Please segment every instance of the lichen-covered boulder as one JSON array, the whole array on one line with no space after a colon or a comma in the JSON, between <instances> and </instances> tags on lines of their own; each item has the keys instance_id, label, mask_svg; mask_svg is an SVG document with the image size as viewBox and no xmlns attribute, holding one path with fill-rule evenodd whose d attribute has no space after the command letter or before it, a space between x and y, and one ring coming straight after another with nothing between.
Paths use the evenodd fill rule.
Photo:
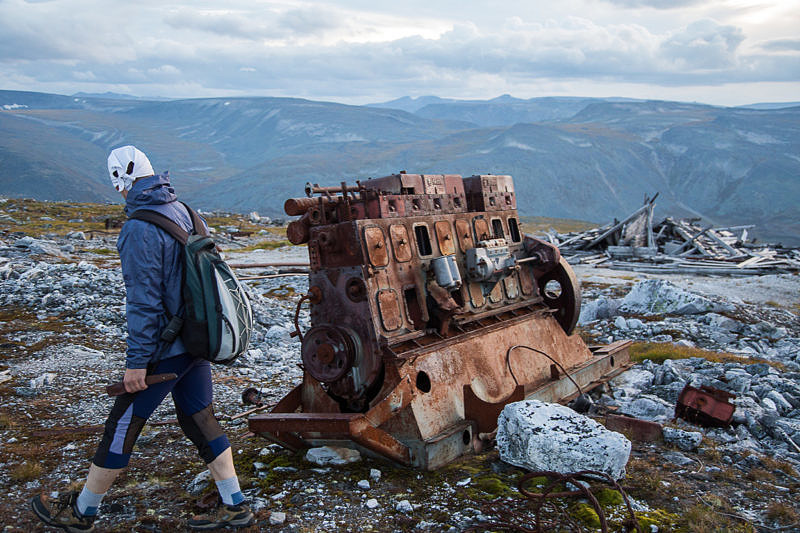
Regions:
<instances>
[{"instance_id":1,"label":"lichen-covered boulder","mask_svg":"<svg viewBox=\"0 0 800 533\"><path fill-rule=\"evenodd\" d=\"M532 470L541 470L571 473L587 470L593 470L606 473L615 479L623 478L630 453L632 444L621 434L611 431L594 421L562 405L545 403L537 400L527 400L506 405L498 420L497 445L502 460L513 465Z\"/></svg>"},{"instance_id":2,"label":"lichen-covered boulder","mask_svg":"<svg viewBox=\"0 0 800 533\"><path fill-rule=\"evenodd\" d=\"M674 314L678 315L697 314L715 311L731 311L735 308L728 304L719 304L703 296L684 290L665 280L650 279L636 283L631 290L623 299L619 309L622 313L651 315L656 314Z\"/></svg>"}]
</instances>

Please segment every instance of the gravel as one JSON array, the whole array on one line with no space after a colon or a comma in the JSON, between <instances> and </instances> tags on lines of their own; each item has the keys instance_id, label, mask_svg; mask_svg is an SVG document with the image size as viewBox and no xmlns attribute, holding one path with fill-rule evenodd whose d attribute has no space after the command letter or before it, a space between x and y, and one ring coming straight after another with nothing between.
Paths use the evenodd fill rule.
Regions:
<instances>
[{"instance_id":1,"label":"gravel","mask_svg":"<svg viewBox=\"0 0 800 533\"><path fill-rule=\"evenodd\" d=\"M677 395L685 384L714 386L736 394L734 421L730 428L701 428L679 420L671 422L667 445L681 451L635 447L636 458L648 454L665 467L678 472L701 469L697 456L712 448L721 459L702 474L731 468L745 476L751 471L773 468L763 461L771 458L800 466L800 457L792 443L800 444L800 324L796 315L800 298L800 276L778 275L741 279L640 275L577 267L578 276L584 281L584 304L593 316L582 323L583 332L604 342L619 339L668 342L738 355L738 362L713 362L700 358L641 363L595 392L595 411L610 408L669 422ZM34 527L30 514L18 504L40 490L56 490L83 478L98 437L91 432L47 441L32 432L102 424L112 402L101 389L122 376L125 349L124 288L115 256L92 251L114 249L113 239L90 239L74 234L68 238L4 238L0 245L0 328L4 350L0 372L11 377L3 384L2 414L12 419L0 427L0 481L7 490L7 504L0 504L3 519L31 531ZM483 476L505 474L510 467L489 455L487 472L468 467L431 475L409 471L366 456L346 465L321 467L261 439L245 439L246 420L224 424L237 452L237 465L248 467L243 488L262 526L284 531L313 530L327 531L392 530L458 531L493 516L465 496ZM137 445L132 469L105 500L99 528L158 524L167 532L198 510L192 503L213 489L195 450L175 426L148 426ZM297 295L307 292L307 276L301 275L248 282L256 321L250 351L231 367L214 367L216 415L231 415L242 411L241 392L249 386L260 389L267 403L274 403L300 382L299 341L290 337ZM631 313L621 309L624 298L639 280L662 279L713 304L692 315ZM305 247L228 254L231 263L297 262L308 260ZM752 499L741 490L727 493L740 512L762 522L768 494ZM41 449L42 474L32 479L12 479L12 471L32 452L30 442ZM175 417L171 402L164 402L151 420L162 421ZM774 493L800 482L786 473L777 475ZM302 330L310 326L306 305L299 315ZM273 273L275 269L254 267L247 274ZM725 491L703 480L696 486Z\"/></svg>"}]
</instances>

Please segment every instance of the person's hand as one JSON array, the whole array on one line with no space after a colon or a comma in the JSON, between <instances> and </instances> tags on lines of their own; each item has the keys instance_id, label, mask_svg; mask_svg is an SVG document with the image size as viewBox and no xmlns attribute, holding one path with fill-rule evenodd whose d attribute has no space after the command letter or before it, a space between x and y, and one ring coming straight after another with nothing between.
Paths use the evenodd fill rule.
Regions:
<instances>
[{"instance_id":1,"label":"person's hand","mask_svg":"<svg viewBox=\"0 0 800 533\"><path fill-rule=\"evenodd\" d=\"M145 378L147 374L147 369L126 369L123 380L126 392L131 393L137 392L145 389L148 387L145 381Z\"/></svg>"}]
</instances>

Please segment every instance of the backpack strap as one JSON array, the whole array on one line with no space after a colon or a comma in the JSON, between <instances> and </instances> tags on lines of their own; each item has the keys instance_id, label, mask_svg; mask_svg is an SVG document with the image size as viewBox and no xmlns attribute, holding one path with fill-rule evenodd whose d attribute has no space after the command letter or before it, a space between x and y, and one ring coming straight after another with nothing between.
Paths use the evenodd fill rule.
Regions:
<instances>
[{"instance_id":1,"label":"backpack strap","mask_svg":"<svg viewBox=\"0 0 800 533\"><path fill-rule=\"evenodd\" d=\"M185 246L188 243L189 233L182 228L168 217L157 212L147 209L140 209L131 214L129 218L141 220L152 223L165 231L179 242ZM191 209L189 213L195 213ZM194 214L194 217L198 216Z\"/></svg>"},{"instance_id":2,"label":"backpack strap","mask_svg":"<svg viewBox=\"0 0 800 533\"><path fill-rule=\"evenodd\" d=\"M209 236L209 233L207 229L200 216L190 207L184 202L180 202L187 210L190 216L193 226L193 230L195 234L205 236Z\"/></svg>"}]
</instances>

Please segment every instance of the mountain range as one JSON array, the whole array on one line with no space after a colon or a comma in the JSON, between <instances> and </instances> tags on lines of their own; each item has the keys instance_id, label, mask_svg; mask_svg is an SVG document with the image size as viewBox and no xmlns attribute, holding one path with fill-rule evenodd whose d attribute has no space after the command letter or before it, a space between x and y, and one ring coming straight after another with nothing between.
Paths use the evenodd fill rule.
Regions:
<instances>
[{"instance_id":1,"label":"mountain range","mask_svg":"<svg viewBox=\"0 0 800 533\"><path fill-rule=\"evenodd\" d=\"M611 98L546 97L523 100L506 95L490 100L465 101L433 97L403 98L385 103L357 106L292 98L249 97L172 100L131 98L115 94L70 96L18 91L0 91L0 195L52 200L119 202L107 178L105 163L110 148L132 143L147 153L157 171L168 170L181 197L200 209L222 209L281 217L284 199L301 195L306 182L334 185L406 170L413 173L508 174L514 176L520 214L579 219L603 223L626 215L640 206L645 196L659 192L657 216L699 216L716 225L756 224L760 238L800 245L800 104L760 104L732 108L689 103Z\"/></svg>"}]
</instances>

